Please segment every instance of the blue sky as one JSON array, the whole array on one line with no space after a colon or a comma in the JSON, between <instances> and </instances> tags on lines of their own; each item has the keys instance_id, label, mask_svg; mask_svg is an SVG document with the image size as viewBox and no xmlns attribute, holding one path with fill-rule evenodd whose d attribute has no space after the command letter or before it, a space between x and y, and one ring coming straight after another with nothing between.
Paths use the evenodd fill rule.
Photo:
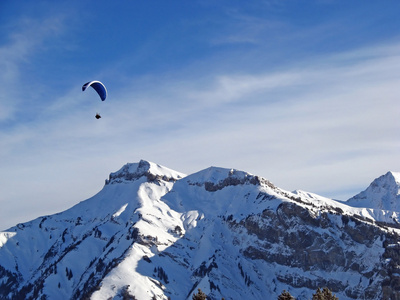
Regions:
<instances>
[{"instance_id":1,"label":"blue sky","mask_svg":"<svg viewBox=\"0 0 400 300\"><path fill-rule=\"evenodd\" d=\"M61 211L97 193L110 173L119 169L123 164L145 159L188 174L213 166L239 169L264 177L286 190L301 189L337 199L345 200L366 188L373 179L387 172L400 170L400 101L400 1L223 1L62 1L31 1L1 1L0 6L0 145L0 230L37 217ZM108 99L102 103L92 90L81 92L81 85L90 80L100 80L108 87ZM99 121L93 117L97 111L103 116Z\"/></svg>"}]
</instances>

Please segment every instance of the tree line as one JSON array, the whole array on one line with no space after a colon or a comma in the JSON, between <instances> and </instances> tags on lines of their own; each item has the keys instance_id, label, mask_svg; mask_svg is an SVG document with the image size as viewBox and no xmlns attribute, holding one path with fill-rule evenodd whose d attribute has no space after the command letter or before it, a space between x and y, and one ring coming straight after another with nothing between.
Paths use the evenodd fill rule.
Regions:
<instances>
[{"instance_id":1,"label":"tree line","mask_svg":"<svg viewBox=\"0 0 400 300\"><path fill-rule=\"evenodd\" d=\"M317 290L313 295L311 300L340 300L326 287L325 287L321 290L319 287ZM284 290L278 297L277 300L296 300L288 291ZM192 296L192 300L205 300L207 299L207 295L199 288L197 293ZM226 300L223 297L222 300Z\"/></svg>"}]
</instances>

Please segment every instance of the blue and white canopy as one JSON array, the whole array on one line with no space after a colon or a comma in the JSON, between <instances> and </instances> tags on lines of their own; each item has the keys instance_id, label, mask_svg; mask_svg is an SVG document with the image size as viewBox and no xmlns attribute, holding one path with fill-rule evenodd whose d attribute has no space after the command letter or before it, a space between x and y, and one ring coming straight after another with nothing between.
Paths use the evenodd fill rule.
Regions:
<instances>
[{"instance_id":1,"label":"blue and white canopy","mask_svg":"<svg viewBox=\"0 0 400 300\"><path fill-rule=\"evenodd\" d=\"M91 86L98 94L103 102L105 100L107 96L107 92L106 88L103 83L102 83L99 81L92 81L85 83L82 87L82 91L85 91L87 87Z\"/></svg>"}]
</instances>

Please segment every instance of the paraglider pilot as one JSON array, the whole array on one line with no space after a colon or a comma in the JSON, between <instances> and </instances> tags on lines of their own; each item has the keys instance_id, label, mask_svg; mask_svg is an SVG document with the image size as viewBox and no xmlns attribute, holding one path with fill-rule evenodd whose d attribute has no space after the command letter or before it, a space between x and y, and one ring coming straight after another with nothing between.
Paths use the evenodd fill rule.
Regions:
<instances>
[{"instance_id":1,"label":"paraglider pilot","mask_svg":"<svg viewBox=\"0 0 400 300\"><path fill-rule=\"evenodd\" d=\"M89 86L91 87L97 92L103 102L106 99L107 95L107 91L105 86L99 81L91 81L86 83L82 86L82 91L85 91ZM101 118L100 114L96 113L95 117L96 119L100 119Z\"/></svg>"}]
</instances>

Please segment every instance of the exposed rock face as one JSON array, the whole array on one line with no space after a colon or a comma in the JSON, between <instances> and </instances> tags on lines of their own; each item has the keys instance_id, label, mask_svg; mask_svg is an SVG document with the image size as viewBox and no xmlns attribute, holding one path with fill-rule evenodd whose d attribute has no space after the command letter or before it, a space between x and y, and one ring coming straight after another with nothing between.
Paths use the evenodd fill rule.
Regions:
<instances>
[{"instance_id":1,"label":"exposed rock face","mask_svg":"<svg viewBox=\"0 0 400 300\"><path fill-rule=\"evenodd\" d=\"M327 286L341 299L400 299L400 248L398 212L368 208L357 208L307 192L291 193L278 188L267 180L244 172L213 167L188 176L146 161L135 164L128 164L110 176L103 190L95 196L62 213L44 217L13 227L9 231L0 233L0 299L183 299L190 299L199 287L212 299L275 299L285 289L298 299L310 299L317 288ZM374 199L384 203L396 201L396 181L379 180L380 200L374 193ZM366 192L363 201L371 200ZM390 189L390 194L384 191L385 187Z\"/></svg>"},{"instance_id":2,"label":"exposed rock face","mask_svg":"<svg viewBox=\"0 0 400 300\"><path fill-rule=\"evenodd\" d=\"M204 183L205 190L210 192L214 192L222 189L229 186L235 186L247 184L256 185L260 185L262 184L269 185L272 187L274 187L272 183L269 182L269 181L254 175L249 174L245 174L241 176L239 175L241 174L236 174L236 171L232 170L228 173L228 177L216 183L214 182L208 181Z\"/></svg>"},{"instance_id":3,"label":"exposed rock face","mask_svg":"<svg viewBox=\"0 0 400 300\"><path fill-rule=\"evenodd\" d=\"M329 213L323 213L318 216L313 216L310 211L294 203L284 202L278 206L276 211L265 210L261 214L249 216L240 222L230 221L230 225L236 232L245 228L248 234L257 235L257 242L242 248L242 253L247 257L253 260L264 260L269 263L275 263L293 268L298 270L283 276L279 275L276 279L293 287L304 287L315 290L319 287L326 286L335 292L344 292L349 298L360 299L367 295L367 299L379 299L379 291L385 295L399 297L398 271L388 271L384 266L384 259L388 259L391 264L399 266L398 262L399 248L398 244L391 244L391 241L398 243L399 239L398 235L387 231L354 217ZM333 273L337 272L350 274L347 282L339 279L329 279L325 272ZM355 284L350 282L350 277L354 278L355 272L360 281ZM360 284L363 280L369 282L367 289ZM314 276L315 272L321 273L322 276ZM358 251L362 247L362 252ZM377 252L381 256L376 256Z\"/></svg>"}]
</instances>

